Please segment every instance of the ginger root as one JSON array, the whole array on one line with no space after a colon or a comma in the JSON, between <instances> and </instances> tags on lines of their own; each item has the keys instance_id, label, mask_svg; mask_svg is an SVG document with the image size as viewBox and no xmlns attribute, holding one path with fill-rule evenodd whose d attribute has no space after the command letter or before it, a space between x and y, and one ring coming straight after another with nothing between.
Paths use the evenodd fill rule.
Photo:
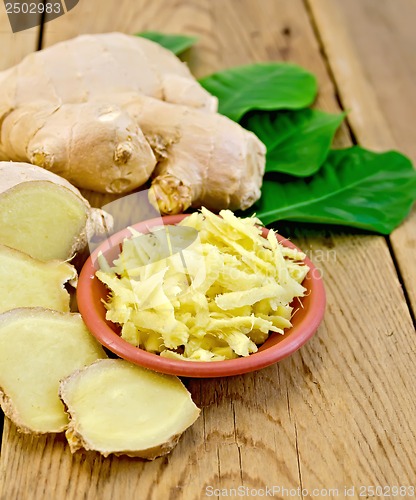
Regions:
<instances>
[{"instance_id":1,"label":"ginger root","mask_svg":"<svg viewBox=\"0 0 416 500\"><path fill-rule=\"evenodd\" d=\"M0 243L24 252L33 257L45 261L54 259L65 260L72 257L77 251L85 247L89 238L96 233L105 233L111 225L111 220L105 212L92 208L77 189L64 179L39 167L27 164L6 162L0 162Z\"/></svg>"},{"instance_id":2,"label":"ginger root","mask_svg":"<svg viewBox=\"0 0 416 500\"><path fill-rule=\"evenodd\" d=\"M38 433L61 432L67 428L68 416L59 397L59 381L73 372L106 356L102 348L89 333L79 314L64 313L40 308L19 308L0 314L0 404L5 414L16 424L20 431Z\"/></svg>"},{"instance_id":3,"label":"ginger root","mask_svg":"<svg viewBox=\"0 0 416 500\"><path fill-rule=\"evenodd\" d=\"M193 402L189 393L177 377L157 373L119 359L108 359L98 361L74 373L61 382L60 395L65 404L70 415L70 421L66 434L72 453L81 448L98 451L105 456L112 454L152 459L169 453L176 444L180 436L198 417L200 411Z\"/></svg>"},{"instance_id":4,"label":"ginger root","mask_svg":"<svg viewBox=\"0 0 416 500\"><path fill-rule=\"evenodd\" d=\"M75 280L77 276L75 268L70 264L56 260L45 262L32 258L26 254L6 246L0 244L0 313L19 307L43 307L65 312L69 312L70 302L69 293L64 289L64 284L70 280Z\"/></svg>"},{"instance_id":5,"label":"ginger root","mask_svg":"<svg viewBox=\"0 0 416 500\"><path fill-rule=\"evenodd\" d=\"M216 210L246 208L259 198L265 162L265 147L255 136L227 118L216 113L217 101L198 84L185 65L171 53L151 41L118 33L81 36L27 56L20 64L0 74L0 159L33 163L61 175L77 186L100 192L127 193L143 185L152 175L153 181L150 196L162 213L178 213L191 206L198 207L203 205Z\"/></svg>"},{"instance_id":6,"label":"ginger root","mask_svg":"<svg viewBox=\"0 0 416 500\"><path fill-rule=\"evenodd\" d=\"M159 151L158 162L152 175L153 179L150 190L151 199L157 203L162 213L173 214L182 212L190 206L197 208L203 206L212 210L227 208L232 210L249 208L260 196L261 181L263 176L265 147L254 134L244 129L226 117L215 113L202 113L198 110L139 96L123 104L131 116L135 116L144 134L153 146L154 151ZM155 138L159 141L155 147Z\"/></svg>"}]
</instances>

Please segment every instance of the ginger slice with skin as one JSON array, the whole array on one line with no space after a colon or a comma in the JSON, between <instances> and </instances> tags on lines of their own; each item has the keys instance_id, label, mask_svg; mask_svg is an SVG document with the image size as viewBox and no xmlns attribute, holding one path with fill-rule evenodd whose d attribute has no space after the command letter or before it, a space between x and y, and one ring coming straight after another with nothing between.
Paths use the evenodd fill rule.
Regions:
<instances>
[{"instance_id":1,"label":"ginger slice with skin","mask_svg":"<svg viewBox=\"0 0 416 500\"><path fill-rule=\"evenodd\" d=\"M61 432L67 428L68 418L58 394L59 390L59 381L73 372L106 356L102 348L88 331L79 314L64 313L40 308L19 308L0 314L0 403L4 412L17 426L20 431L27 433L31 432L39 434L53 432Z\"/></svg>"},{"instance_id":2,"label":"ginger slice with skin","mask_svg":"<svg viewBox=\"0 0 416 500\"><path fill-rule=\"evenodd\" d=\"M70 415L70 421L66 434L72 453L81 448L98 451L105 456L112 454L152 459L169 453L175 446L180 436L198 417L200 411L193 402L190 394L177 377L161 374L132 364L123 360L108 359L98 361L89 366L74 373L61 382L60 395Z\"/></svg>"},{"instance_id":3,"label":"ginger slice with skin","mask_svg":"<svg viewBox=\"0 0 416 500\"><path fill-rule=\"evenodd\" d=\"M66 260L85 247L89 238L96 234L104 234L112 224L111 217L101 210L91 208L87 200L83 198L80 192L66 180L39 167L23 163L0 162L0 243L19 250L35 258L45 261L55 259Z\"/></svg>"},{"instance_id":4,"label":"ginger slice with skin","mask_svg":"<svg viewBox=\"0 0 416 500\"><path fill-rule=\"evenodd\" d=\"M43 307L65 312L69 312L70 302L70 295L64 287L66 282L77 279L77 272L73 266L65 262L54 260L55 261L44 262L33 258L24 253L0 244L0 313L19 307Z\"/></svg>"}]
</instances>

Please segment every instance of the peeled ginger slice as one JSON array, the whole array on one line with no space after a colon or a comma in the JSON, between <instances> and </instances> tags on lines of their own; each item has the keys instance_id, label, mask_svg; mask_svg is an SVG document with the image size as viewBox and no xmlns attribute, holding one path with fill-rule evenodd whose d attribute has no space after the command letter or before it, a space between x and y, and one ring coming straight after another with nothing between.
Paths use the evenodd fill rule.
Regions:
<instances>
[{"instance_id":1,"label":"peeled ginger slice","mask_svg":"<svg viewBox=\"0 0 416 500\"><path fill-rule=\"evenodd\" d=\"M82 199L65 187L57 185L48 181L32 181L22 183L8 190L0 195L0 243L20 250L36 258L43 260L60 259L64 260L70 257L80 246L84 246L85 236L85 229L88 219L89 209ZM83 245L79 244L80 239Z\"/></svg>"},{"instance_id":2,"label":"peeled ginger slice","mask_svg":"<svg viewBox=\"0 0 416 500\"><path fill-rule=\"evenodd\" d=\"M77 275L75 268L66 262L56 261L43 262L32 258L26 254L0 244L0 313L19 307L41 307L53 309L68 313L70 305L70 296L63 286L67 281L75 279Z\"/></svg>"},{"instance_id":3,"label":"peeled ginger slice","mask_svg":"<svg viewBox=\"0 0 416 500\"><path fill-rule=\"evenodd\" d=\"M24 252L35 258L46 261L54 259L65 260L73 257L76 252L84 249L88 242L95 234L105 235L112 227L112 218L102 210L90 207L89 203L74 186L64 179L55 174L37 166L19 162L0 162L0 243Z\"/></svg>"},{"instance_id":4,"label":"peeled ginger slice","mask_svg":"<svg viewBox=\"0 0 416 500\"><path fill-rule=\"evenodd\" d=\"M66 434L72 453L81 448L98 451L105 456L112 454L123 454L150 459L169 453L175 446L180 436L197 418L200 411L193 402L190 394L179 379L173 376L160 374L119 359L105 359L97 362L73 374L61 382L60 394L70 415L70 423Z\"/></svg>"},{"instance_id":5,"label":"peeled ginger slice","mask_svg":"<svg viewBox=\"0 0 416 500\"><path fill-rule=\"evenodd\" d=\"M89 333L80 315L60 312L39 308L19 308L0 314L0 404L5 414L16 424L20 431L37 433L58 432L65 430L68 424L68 416L59 397L59 381L73 372L106 356L102 348Z\"/></svg>"}]
</instances>

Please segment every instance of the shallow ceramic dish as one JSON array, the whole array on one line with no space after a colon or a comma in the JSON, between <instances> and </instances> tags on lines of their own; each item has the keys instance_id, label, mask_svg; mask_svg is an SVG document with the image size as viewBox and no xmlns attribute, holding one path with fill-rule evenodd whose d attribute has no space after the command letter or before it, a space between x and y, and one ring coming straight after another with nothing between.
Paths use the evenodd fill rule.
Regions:
<instances>
[{"instance_id":1,"label":"shallow ceramic dish","mask_svg":"<svg viewBox=\"0 0 416 500\"><path fill-rule=\"evenodd\" d=\"M80 274L77 292L77 298L79 310L88 328L101 344L120 357L137 364L163 373L189 377L215 377L237 375L260 369L272 364L294 353L313 336L324 316L326 298L321 274L307 257L304 262L311 268L302 285L307 288L306 296L301 299L302 304L292 319L292 328L286 330L284 335L274 333L270 335L266 342L260 346L258 351L249 356L229 360L208 362L177 360L165 358L134 346L119 337L117 325L105 319L106 310L101 300L107 298L108 290L95 276L95 271L99 268L94 265L98 254L101 250L109 263L118 257L123 240L132 235L127 228L112 236L97 247L86 262ZM151 227L160 225L162 220L165 225L177 224L186 215L174 215L145 221L132 226L136 230L146 234ZM285 246L296 248L291 242L278 235L278 239ZM263 228L263 236L267 235L268 230Z\"/></svg>"}]
</instances>

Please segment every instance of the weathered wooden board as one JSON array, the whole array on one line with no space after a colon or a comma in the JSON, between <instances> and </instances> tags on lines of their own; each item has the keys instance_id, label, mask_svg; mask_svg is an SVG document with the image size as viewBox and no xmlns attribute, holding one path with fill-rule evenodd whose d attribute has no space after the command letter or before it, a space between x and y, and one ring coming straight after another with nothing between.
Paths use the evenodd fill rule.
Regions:
<instances>
[{"instance_id":1,"label":"weathered wooden board","mask_svg":"<svg viewBox=\"0 0 416 500\"><path fill-rule=\"evenodd\" d=\"M36 50L38 46L39 34L40 28L34 28L14 34L13 34L6 12L4 3L0 2L0 71L4 70L17 63L26 55Z\"/></svg>"},{"instance_id":2,"label":"weathered wooden board","mask_svg":"<svg viewBox=\"0 0 416 500\"><path fill-rule=\"evenodd\" d=\"M350 110L348 118L357 141L367 147L377 150L397 149L404 152L416 163L416 144L414 130L416 119L416 98L415 85L416 63L416 39L414 25L416 17L416 4L411 0L322 0L307 0L323 44L344 108ZM416 306L416 267L414 260L416 245L416 208L409 218L392 234L390 239L401 275L415 316Z\"/></svg>"},{"instance_id":3,"label":"weathered wooden board","mask_svg":"<svg viewBox=\"0 0 416 500\"><path fill-rule=\"evenodd\" d=\"M77 453L72 457L62 436L37 438L18 434L14 426L7 421L0 462L1 499L60 497L67 499L169 498L200 499L212 488L262 488L275 486L282 488L338 488L342 499L344 486L379 484L411 483L415 478L411 463L416 463L415 387L412 376L416 355L416 343L411 319L385 238L351 230L288 226L281 228L306 250L324 274L328 297L326 320L315 337L294 356L260 372L227 379L186 381L196 402L203 410L201 418L185 434L171 455L149 463L127 458L102 458L93 453ZM171 0L102 2L89 0L46 27L45 45L80 33L119 30L130 33L147 29L198 34L201 42L187 56L191 68L199 76L228 66L264 60L286 60L296 62L316 73L320 85L319 106L329 111L338 110L337 94L321 51L309 13L301 0L262 0L261 4L252 0ZM348 130L343 128L337 138L337 145L350 145ZM307 497L297 492L289 498Z\"/></svg>"}]
</instances>

